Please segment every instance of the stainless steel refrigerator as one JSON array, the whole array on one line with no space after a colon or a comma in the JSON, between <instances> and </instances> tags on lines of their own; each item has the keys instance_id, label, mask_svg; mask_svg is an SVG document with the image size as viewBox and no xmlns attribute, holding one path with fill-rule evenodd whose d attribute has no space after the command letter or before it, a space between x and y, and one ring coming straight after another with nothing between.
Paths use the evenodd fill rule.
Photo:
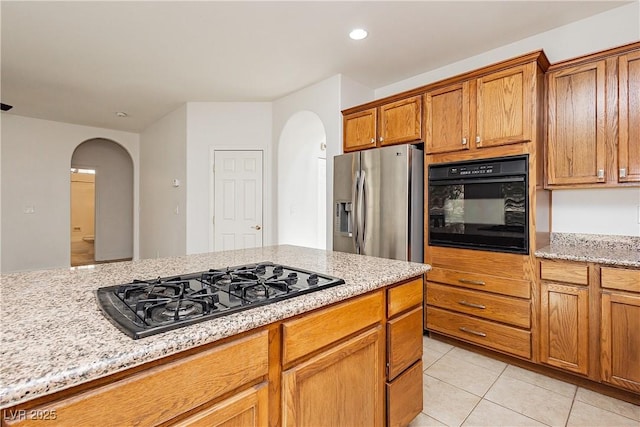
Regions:
<instances>
[{"instance_id":1,"label":"stainless steel refrigerator","mask_svg":"<svg viewBox=\"0 0 640 427\"><path fill-rule=\"evenodd\" d=\"M412 145L398 145L334 156L333 249L337 251L355 253L393 259L423 262L423 220L424 216L423 189L424 158L422 150Z\"/></svg>"}]
</instances>

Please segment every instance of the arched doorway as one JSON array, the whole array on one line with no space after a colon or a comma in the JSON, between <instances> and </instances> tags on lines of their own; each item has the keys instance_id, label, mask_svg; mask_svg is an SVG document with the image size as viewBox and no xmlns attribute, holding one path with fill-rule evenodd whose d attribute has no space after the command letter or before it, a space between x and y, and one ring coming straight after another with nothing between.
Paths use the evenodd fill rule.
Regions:
<instances>
[{"instance_id":1,"label":"arched doorway","mask_svg":"<svg viewBox=\"0 0 640 427\"><path fill-rule=\"evenodd\" d=\"M71 160L71 216L70 220L71 250L71 265L79 265L133 259L133 206L134 200L133 161L126 149L116 142L101 138L94 138L81 143L74 151ZM90 226L92 207L93 211L94 228ZM92 196L95 203L90 203ZM91 191L92 184L95 191Z\"/></svg>"},{"instance_id":2,"label":"arched doorway","mask_svg":"<svg viewBox=\"0 0 640 427\"><path fill-rule=\"evenodd\" d=\"M290 244L325 249L327 228L326 207L326 134L324 126L318 115L309 111L301 111L290 117L280 135L278 146L278 244Z\"/></svg>"}]
</instances>

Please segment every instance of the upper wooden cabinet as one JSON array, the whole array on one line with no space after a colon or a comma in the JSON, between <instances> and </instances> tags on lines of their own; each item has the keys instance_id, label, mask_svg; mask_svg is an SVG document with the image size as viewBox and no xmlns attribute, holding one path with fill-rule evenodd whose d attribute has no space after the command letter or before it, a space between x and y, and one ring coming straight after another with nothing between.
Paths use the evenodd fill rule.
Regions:
<instances>
[{"instance_id":1,"label":"upper wooden cabinet","mask_svg":"<svg viewBox=\"0 0 640 427\"><path fill-rule=\"evenodd\" d=\"M640 51L619 56L618 66L619 86L619 135L618 148L619 170L618 176L620 182L640 182Z\"/></svg>"},{"instance_id":2,"label":"upper wooden cabinet","mask_svg":"<svg viewBox=\"0 0 640 427\"><path fill-rule=\"evenodd\" d=\"M605 181L605 85L605 60L570 68L548 73L548 137L547 142L548 184L573 184L596 183Z\"/></svg>"},{"instance_id":3,"label":"upper wooden cabinet","mask_svg":"<svg viewBox=\"0 0 640 427\"><path fill-rule=\"evenodd\" d=\"M427 154L432 154L486 147L491 147L531 141L535 123L533 119L535 109L537 65L533 62L488 74L475 79L454 84L428 92L425 96L425 141Z\"/></svg>"},{"instance_id":4,"label":"upper wooden cabinet","mask_svg":"<svg viewBox=\"0 0 640 427\"><path fill-rule=\"evenodd\" d=\"M547 75L548 91L546 188L600 187L607 186L637 185L640 180L640 42L553 65Z\"/></svg>"},{"instance_id":5,"label":"upper wooden cabinet","mask_svg":"<svg viewBox=\"0 0 640 427\"><path fill-rule=\"evenodd\" d=\"M421 95L385 104L376 108L372 108L344 115L343 122L344 133L343 138L343 148L345 152L396 144L418 141L422 140L422 102Z\"/></svg>"},{"instance_id":6,"label":"upper wooden cabinet","mask_svg":"<svg viewBox=\"0 0 640 427\"><path fill-rule=\"evenodd\" d=\"M376 127L377 121L377 108L373 108L343 116L343 145L344 152L352 151L375 147L377 139L377 131Z\"/></svg>"}]
</instances>

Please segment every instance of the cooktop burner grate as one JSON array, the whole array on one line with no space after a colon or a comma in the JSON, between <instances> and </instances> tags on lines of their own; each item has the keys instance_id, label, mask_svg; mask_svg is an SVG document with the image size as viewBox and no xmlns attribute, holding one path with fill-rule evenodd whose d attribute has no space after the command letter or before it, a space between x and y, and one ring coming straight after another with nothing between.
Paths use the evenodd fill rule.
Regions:
<instances>
[{"instance_id":1,"label":"cooktop burner grate","mask_svg":"<svg viewBox=\"0 0 640 427\"><path fill-rule=\"evenodd\" d=\"M96 292L98 305L109 320L122 331L135 339L140 338L271 303L345 283L341 279L297 268L274 264L270 262L260 263L205 271L185 275L134 281L126 284L99 288Z\"/></svg>"}]
</instances>

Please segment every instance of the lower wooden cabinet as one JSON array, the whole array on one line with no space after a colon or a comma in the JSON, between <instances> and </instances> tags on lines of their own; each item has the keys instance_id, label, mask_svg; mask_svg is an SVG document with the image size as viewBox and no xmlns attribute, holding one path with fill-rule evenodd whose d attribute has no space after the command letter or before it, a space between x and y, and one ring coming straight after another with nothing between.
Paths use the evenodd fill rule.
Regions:
<instances>
[{"instance_id":1,"label":"lower wooden cabinet","mask_svg":"<svg viewBox=\"0 0 640 427\"><path fill-rule=\"evenodd\" d=\"M380 349L383 344L383 328L378 325L341 344L334 346L305 362L283 372L282 378L283 426L383 426L383 375Z\"/></svg>"},{"instance_id":2,"label":"lower wooden cabinet","mask_svg":"<svg viewBox=\"0 0 640 427\"><path fill-rule=\"evenodd\" d=\"M603 381L635 392L640 393L640 295L636 295L613 292L602 292L601 343L601 374Z\"/></svg>"},{"instance_id":3,"label":"lower wooden cabinet","mask_svg":"<svg viewBox=\"0 0 640 427\"><path fill-rule=\"evenodd\" d=\"M589 366L589 287L565 285L555 283L541 282L540 335L541 362L581 374L587 374Z\"/></svg>"},{"instance_id":4,"label":"lower wooden cabinet","mask_svg":"<svg viewBox=\"0 0 640 427\"><path fill-rule=\"evenodd\" d=\"M422 360L419 360L392 382L386 383L387 409L387 425L391 427L407 426L422 410L423 406L423 388L422 384L423 368Z\"/></svg>"},{"instance_id":5,"label":"lower wooden cabinet","mask_svg":"<svg viewBox=\"0 0 640 427\"><path fill-rule=\"evenodd\" d=\"M268 423L268 383L264 382L256 386L242 392L194 415L178 423L171 425L177 427L253 427L266 426Z\"/></svg>"}]
</instances>

